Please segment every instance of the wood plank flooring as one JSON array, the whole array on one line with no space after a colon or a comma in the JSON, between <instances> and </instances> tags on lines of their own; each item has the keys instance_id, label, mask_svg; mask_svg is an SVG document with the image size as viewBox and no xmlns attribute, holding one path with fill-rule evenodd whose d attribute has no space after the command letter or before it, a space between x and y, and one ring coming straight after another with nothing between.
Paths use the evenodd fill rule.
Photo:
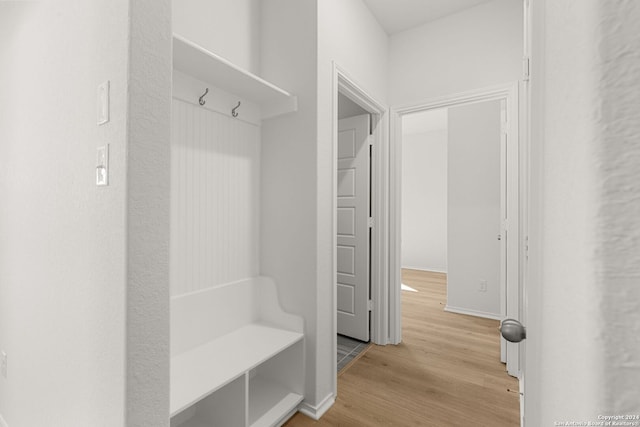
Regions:
<instances>
[{"instance_id":1,"label":"wood plank flooring","mask_svg":"<svg viewBox=\"0 0 640 427\"><path fill-rule=\"evenodd\" d=\"M498 321L444 312L446 297L446 275L403 269L403 282L419 292L403 291L403 343L398 346L371 346L362 357L338 377L338 397L333 407L317 422L299 413L286 423L285 427L328 426L470 426L519 427L519 400L517 380L507 375L505 367L500 361Z\"/></svg>"}]
</instances>

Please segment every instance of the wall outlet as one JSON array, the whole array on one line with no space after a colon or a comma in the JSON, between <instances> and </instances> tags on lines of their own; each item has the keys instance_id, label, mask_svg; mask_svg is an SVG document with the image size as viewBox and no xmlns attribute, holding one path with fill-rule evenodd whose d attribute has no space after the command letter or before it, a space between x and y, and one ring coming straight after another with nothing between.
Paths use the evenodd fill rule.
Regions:
<instances>
[{"instance_id":1,"label":"wall outlet","mask_svg":"<svg viewBox=\"0 0 640 427\"><path fill-rule=\"evenodd\" d=\"M0 370L2 375L2 377L7 378L7 356L6 352L2 351L0 354L0 358L1 360L0 362L1 366Z\"/></svg>"},{"instance_id":2,"label":"wall outlet","mask_svg":"<svg viewBox=\"0 0 640 427\"><path fill-rule=\"evenodd\" d=\"M487 290L487 281L485 280L481 280L479 286L479 292L486 292Z\"/></svg>"}]
</instances>

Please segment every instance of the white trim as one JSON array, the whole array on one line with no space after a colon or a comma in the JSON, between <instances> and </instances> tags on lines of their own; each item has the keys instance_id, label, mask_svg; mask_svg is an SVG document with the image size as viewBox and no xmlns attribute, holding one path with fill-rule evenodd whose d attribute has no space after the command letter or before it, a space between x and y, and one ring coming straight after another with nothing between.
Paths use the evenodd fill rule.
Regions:
<instances>
[{"instance_id":1,"label":"white trim","mask_svg":"<svg viewBox=\"0 0 640 427\"><path fill-rule=\"evenodd\" d=\"M402 153L402 122L399 111L392 109L390 116L390 146L394 146L389 155L389 204L389 271L390 314L389 318L390 340L392 344L399 344L402 340L401 279L401 213L402 193L401 189Z\"/></svg>"},{"instance_id":2,"label":"white trim","mask_svg":"<svg viewBox=\"0 0 640 427\"><path fill-rule=\"evenodd\" d=\"M519 383L519 395L520 417L520 426L523 427L525 426L525 398L524 394L525 388L525 381L524 374L522 370L518 379Z\"/></svg>"},{"instance_id":3,"label":"white trim","mask_svg":"<svg viewBox=\"0 0 640 427\"><path fill-rule=\"evenodd\" d=\"M386 160L389 156L388 108L373 97L334 61L333 66L333 75L332 150L332 200L333 224L332 247L333 253L332 260L333 284L332 288L333 298L333 335L337 335L337 304L335 284L337 283L337 274L335 266L337 265L337 211L336 206L337 184L337 145L338 111L337 94L341 93L366 110L372 115L374 146L372 162L372 209L376 224L372 231L371 246L371 296L374 305L371 320L371 342L380 345L389 344L389 318L390 306L388 272L389 256L388 241L388 196L389 168Z\"/></svg>"},{"instance_id":4,"label":"white trim","mask_svg":"<svg viewBox=\"0 0 640 427\"><path fill-rule=\"evenodd\" d=\"M433 98L417 103L392 108L390 116L391 141L389 182L390 196L389 225L390 233L389 242L390 254L389 258L390 298L390 341L398 343L401 339L401 222L402 116L406 114L440 108L503 99L507 100L507 113L509 125L508 133L511 138L515 138L517 150L510 150L511 155L517 155L516 167L509 170L516 175L516 181L511 175L510 182L520 182L513 190L512 200L516 200L518 212L509 216L513 221L509 219L509 236L516 236L507 242L517 242L507 248L507 259L517 260L509 271L508 283L517 283L517 292L509 292L505 289L501 289L501 298L508 298L510 310L500 314L507 317L519 318L521 270L524 236L521 232L523 209L522 200L526 198L526 188L523 184L524 169L521 165L526 164L527 151L523 149L524 138L521 138L519 127L520 116L519 105L519 81L498 85L466 92ZM510 375L516 376L520 368L519 346L508 344L506 357ZM501 319L494 315L490 318Z\"/></svg>"},{"instance_id":5,"label":"white trim","mask_svg":"<svg viewBox=\"0 0 640 427\"><path fill-rule=\"evenodd\" d=\"M545 125L546 77L545 63L546 41L546 27L545 22L547 1L531 1L525 9L527 26L525 34L527 38L527 54L530 58L530 79L525 86L525 136L527 140L528 157L527 162L526 234L528 238L528 257L525 264L525 277L522 290L523 296L522 322L527 329L528 337L522 344L522 359L521 374L527 378L524 384L524 426L535 426L540 424L542 415L541 398L543 391L541 380L542 338L541 334L543 300L541 287L543 264L542 236L543 226L542 204L543 194Z\"/></svg>"},{"instance_id":6,"label":"white trim","mask_svg":"<svg viewBox=\"0 0 640 427\"><path fill-rule=\"evenodd\" d=\"M444 311L459 314L467 315L471 316L484 318L501 321L504 318L498 314L480 311L445 305Z\"/></svg>"},{"instance_id":7,"label":"white trim","mask_svg":"<svg viewBox=\"0 0 640 427\"><path fill-rule=\"evenodd\" d=\"M305 415L315 420L319 420L331 407L335 403L336 395L332 393L324 398L318 405L311 405L306 402L302 402L299 407L299 411Z\"/></svg>"},{"instance_id":8,"label":"white trim","mask_svg":"<svg viewBox=\"0 0 640 427\"><path fill-rule=\"evenodd\" d=\"M4 419L0 413L0 427L9 427L7 422Z\"/></svg>"},{"instance_id":9,"label":"white trim","mask_svg":"<svg viewBox=\"0 0 640 427\"><path fill-rule=\"evenodd\" d=\"M331 241L331 246L332 254L330 263L332 282L330 287L332 300L330 317L332 322L331 329L331 347L332 368L335 375L331 375L331 389L334 396L337 395L337 373L335 369L338 363L337 358L337 248L337 166L337 145L338 123L338 96L339 74L335 63L333 63L332 78L332 117L331 121L332 127L331 131L332 147L331 157L332 161L331 188L331 210L332 214Z\"/></svg>"},{"instance_id":10,"label":"white trim","mask_svg":"<svg viewBox=\"0 0 640 427\"><path fill-rule=\"evenodd\" d=\"M404 115L409 113L422 111L465 104L477 103L482 102L507 98L510 95L512 95L514 90L517 90L518 82L512 82L505 84L497 85L459 93L427 99L417 103L408 104L394 107L393 110L399 115Z\"/></svg>"}]
</instances>

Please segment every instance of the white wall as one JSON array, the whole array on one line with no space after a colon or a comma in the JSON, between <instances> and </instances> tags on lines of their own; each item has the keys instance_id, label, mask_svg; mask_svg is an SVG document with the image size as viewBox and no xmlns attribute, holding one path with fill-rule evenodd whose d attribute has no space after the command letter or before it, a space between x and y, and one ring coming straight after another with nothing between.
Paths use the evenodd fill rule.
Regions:
<instances>
[{"instance_id":1,"label":"white wall","mask_svg":"<svg viewBox=\"0 0 640 427\"><path fill-rule=\"evenodd\" d=\"M173 14L173 32L190 40L255 74L260 72L260 0L174 0L172 4Z\"/></svg>"},{"instance_id":2,"label":"white wall","mask_svg":"<svg viewBox=\"0 0 640 427\"><path fill-rule=\"evenodd\" d=\"M285 310L303 316L305 320L306 368L305 401L313 405L319 401L317 390L318 382L329 381L327 370L319 374L318 360L319 346L317 296L318 292L316 256L317 250L316 211L316 145L317 113L316 98L317 54L317 12L314 0L263 0L261 28L261 73L264 78L298 96L298 112L264 121L262 125L261 178L261 273L274 278L278 286L279 298Z\"/></svg>"},{"instance_id":3,"label":"white wall","mask_svg":"<svg viewBox=\"0 0 640 427\"><path fill-rule=\"evenodd\" d=\"M445 129L411 134L403 134L402 141L402 267L422 270L447 272L447 143L446 114L444 120Z\"/></svg>"},{"instance_id":4,"label":"white wall","mask_svg":"<svg viewBox=\"0 0 640 427\"><path fill-rule=\"evenodd\" d=\"M168 183L164 176L168 159L168 104L170 68L169 13L168 2L82 2L58 1L54 2L1 2L0 7L1 56L0 79L0 214L0 348L8 353L8 378L0 378L0 415L10 427L49 425L144 425L168 425L168 296L167 253L168 199L163 196ZM96 87L107 78L111 83L111 122L96 126ZM95 186L96 146L110 143L110 186L101 188Z\"/></svg>"},{"instance_id":5,"label":"white wall","mask_svg":"<svg viewBox=\"0 0 640 427\"><path fill-rule=\"evenodd\" d=\"M332 221L335 214L333 210L333 163L336 155L333 151L332 134L333 107L334 97L332 93L334 61L371 96L383 104L387 102L388 68L388 37L369 10L361 0L322 0L317 2L318 13L317 114L316 120L318 124L316 146L317 150L315 186L314 193L317 199L317 252L318 320L320 327L319 380L318 395L327 396L335 390L335 367L333 363L335 355L332 348L329 344L335 340L330 321L336 317L333 304L335 268L333 264L334 241Z\"/></svg>"},{"instance_id":6,"label":"white wall","mask_svg":"<svg viewBox=\"0 0 640 427\"><path fill-rule=\"evenodd\" d=\"M395 34L390 38L389 49L389 74L390 80L389 99L391 105L404 105L443 95L447 95L518 80L521 76L522 42L522 0L495 0L421 26Z\"/></svg>"},{"instance_id":7,"label":"white wall","mask_svg":"<svg viewBox=\"0 0 640 427\"><path fill-rule=\"evenodd\" d=\"M597 421L597 415L640 414L640 313L638 309L640 273L640 186L640 120L638 74L640 70L640 34L637 30L640 10L636 2L556 0L532 3L534 39L532 86L533 94L533 228L531 236L531 275L528 287L528 336L526 344L526 417L528 425L549 425L558 420Z\"/></svg>"},{"instance_id":8,"label":"white wall","mask_svg":"<svg viewBox=\"0 0 640 427\"><path fill-rule=\"evenodd\" d=\"M496 238L500 232L500 101L491 101L449 108L448 141L448 243L447 308L500 316L500 289L499 285L500 243ZM479 292L481 280L487 281L487 292Z\"/></svg>"},{"instance_id":9,"label":"white wall","mask_svg":"<svg viewBox=\"0 0 640 427\"><path fill-rule=\"evenodd\" d=\"M334 275L332 260L333 247L332 174L333 159L331 129L333 97L331 93L332 71L331 61L335 59L378 98L386 99L386 79L387 37L361 1L267 0L262 2L261 76L298 95L299 108L297 113L263 122L262 177L261 267L263 274L274 277L278 283L281 301L286 310L303 315L305 319L307 370L305 401L307 411L320 414L331 401L336 379L332 343L336 339L332 332Z\"/></svg>"}]
</instances>

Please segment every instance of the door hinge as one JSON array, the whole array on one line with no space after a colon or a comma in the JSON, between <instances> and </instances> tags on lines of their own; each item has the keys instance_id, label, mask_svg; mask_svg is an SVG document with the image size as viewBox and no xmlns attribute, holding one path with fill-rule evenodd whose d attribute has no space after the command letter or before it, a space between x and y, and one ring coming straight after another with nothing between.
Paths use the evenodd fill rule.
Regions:
<instances>
[{"instance_id":1,"label":"door hinge","mask_svg":"<svg viewBox=\"0 0 640 427\"><path fill-rule=\"evenodd\" d=\"M373 228L374 226L374 219L373 217L369 217L368 220L368 226L369 228Z\"/></svg>"},{"instance_id":2,"label":"door hinge","mask_svg":"<svg viewBox=\"0 0 640 427\"><path fill-rule=\"evenodd\" d=\"M373 311L373 302L372 300L368 300L368 305L367 303L368 311Z\"/></svg>"},{"instance_id":3,"label":"door hinge","mask_svg":"<svg viewBox=\"0 0 640 427\"><path fill-rule=\"evenodd\" d=\"M523 81L529 81L530 77L530 61L529 57L525 57L524 56L522 65L523 69Z\"/></svg>"},{"instance_id":4,"label":"door hinge","mask_svg":"<svg viewBox=\"0 0 640 427\"><path fill-rule=\"evenodd\" d=\"M368 144L369 146L373 146L374 144L374 139L373 135L369 135L367 138L368 140Z\"/></svg>"}]
</instances>

